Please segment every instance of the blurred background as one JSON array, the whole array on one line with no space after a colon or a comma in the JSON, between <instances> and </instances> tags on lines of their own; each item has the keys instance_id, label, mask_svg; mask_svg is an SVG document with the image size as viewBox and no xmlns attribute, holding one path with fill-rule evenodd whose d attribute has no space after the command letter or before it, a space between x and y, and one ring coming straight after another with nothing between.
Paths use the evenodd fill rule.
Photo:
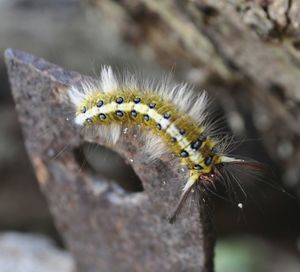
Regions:
<instances>
[{"instance_id":1,"label":"blurred background","mask_svg":"<svg viewBox=\"0 0 300 272\"><path fill-rule=\"evenodd\" d=\"M8 47L23 50L69 69L96 77L102 64L110 64L121 69L128 67L156 73L163 71L172 71L177 80L186 80L196 85L196 89L206 89L213 98L216 118L224 117L224 128L245 140L240 140L234 153L261 161L271 168L276 178L268 180L269 185L259 181L254 182L250 177L240 180L247 195L247 200L240 189L236 189L237 197L229 196L230 202L213 195L217 240L215 261L217 272L228 271L300 271L300 211L299 206L300 184L300 147L299 119L300 92L297 82L300 59L296 50L300 40L297 17L289 17L289 22L285 23L273 4L286 1L239 1L230 1L229 7L236 11L244 35L238 36L241 41L227 40L229 36L217 33L230 33L235 26L230 24L226 30L218 26L226 15L219 14L222 7L214 1L183 1L186 6L176 3L176 11L182 17L179 25L168 17L168 3L164 6L138 5L138 1L120 1L38 0L0 0L0 114L1 118L0 127L0 271L74 271L74 261L65 248L62 239L56 230L45 200L38 187L35 176L25 149L11 94L2 53ZM132 171L118 159L107 154L105 172L109 175L114 172L111 162L120 163L122 171L132 179ZM207 35L217 50L213 50L205 39L196 39L195 32L199 31ZM84 150L88 163L90 157L98 155ZM236 204L241 200L244 206L241 210ZM224 196L224 189L220 185L219 194ZM269 64L270 74L266 71Z\"/></svg>"}]
</instances>

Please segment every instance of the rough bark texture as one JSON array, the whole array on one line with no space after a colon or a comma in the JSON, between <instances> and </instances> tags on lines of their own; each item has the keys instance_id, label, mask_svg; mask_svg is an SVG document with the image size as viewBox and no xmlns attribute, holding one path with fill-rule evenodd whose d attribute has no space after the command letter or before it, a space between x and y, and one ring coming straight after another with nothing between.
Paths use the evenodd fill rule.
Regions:
<instances>
[{"instance_id":1,"label":"rough bark texture","mask_svg":"<svg viewBox=\"0 0 300 272\"><path fill-rule=\"evenodd\" d=\"M218 96L221 103L229 117L228 121L235 133L247 134L251 130L255 129L255 135L261 135L270 156L280 168L284 182L291 187L297 187L300 195L300 147L299 143L300 133L300 94L299 90L300 76L300 29L300 5L298 0L260 0L252 1L230 0L226 1L214 0L189 0L184 1L166 0L123 0L119 1L107 0L85 0L88 4L93 6L104 16L114 23L115 30L126 40L135 47L142 56L152 59L169 69L175 66L178 74L185 79L195 83Z\"/></svg>"},{"instance_id":2,"label":"rough bark texture","mask_svg":"<svg viewBox=\"0 0 300 272\"><path fill-rule=\"evenodd\" d=\"M179 196L178 185L184 178L186 170L175 166L169 155L150 166L147 160L147 155L140 152L142 142L133 136L133 131L123 135L117 145L111 148L129 160L133 168L142 181L145 192L137 193L128 193L123 191L116 185L100 179L81 169L76 156L76 148L86 141L108 145L95 135L81 136L80 131L73 126L71 122L66 120L64 95L70 84L75 84L84 77L79 74L66 70L23 52L8 49L5 54L6 62L13 94L27 149L32 162L41 188L47 198L58 229L63 236L78 265L78 270L87 272L94 271L213 271L212 265L214 238L212 234L212 228L208 215L208 207L204 204L200 206L200 210L196 209L188 216L182 217L172 226L165 220Z\"/></svg>"}]
</instances>

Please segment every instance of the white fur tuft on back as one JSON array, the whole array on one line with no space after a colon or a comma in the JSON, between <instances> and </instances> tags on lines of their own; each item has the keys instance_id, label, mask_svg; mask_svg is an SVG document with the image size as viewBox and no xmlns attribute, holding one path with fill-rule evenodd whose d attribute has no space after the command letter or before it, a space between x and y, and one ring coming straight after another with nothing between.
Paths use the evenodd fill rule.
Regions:
<instances>
[{"instance_id":1,"label":"white fur tuft on back","mask_svg":"<svg viewBox=\"0 0 300 272\"><path fill-rule=\"evenodd\" d=\"M111 67L112 66L103 66L102 70L101 71L101 80L100 85L103 92L109 92L118 90L118 82L115 76Z\"/></svg>"}]
</instances>

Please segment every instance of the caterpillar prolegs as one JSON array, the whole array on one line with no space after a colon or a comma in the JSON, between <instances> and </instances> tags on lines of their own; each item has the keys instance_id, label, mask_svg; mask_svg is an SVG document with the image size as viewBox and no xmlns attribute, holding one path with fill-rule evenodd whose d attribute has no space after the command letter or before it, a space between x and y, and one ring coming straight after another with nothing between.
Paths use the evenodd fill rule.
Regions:
<instances>
[{"instance_id":1,"label":"caterpillar prolegs","mask_svg":"<svg viewBox=\"0 0 300 272\"><path fill-rule=\"evenodd\" d=\"M154 159L159 157L165 152L173 152L188 169L189 173L188 179L183 182L183 190L179 201L175 209L168 219L173 222L194 185L198 183L214 183L220 174L219 169L228 164L252 165L249 162L226 155L223 139L211 134L212 130L207 109L207 96L205 92L197 94L186 84L174 84L168 78L156 83L150 80L138 79L135 75L129 74L122 77L117 77L110 67L103 67L100 78L98 82L82 82L80 87L72 86L69 91L69 98L75 109L75 123L80 126L93 127L97 126L101 134L101 128L106 129L105 137L113 143L117 142L121 134L121 126L131 127L140 126L146 137L158 139L161 144L157 145L154 141L146 141L145 149Z\"/></svg>"}]
</instances>

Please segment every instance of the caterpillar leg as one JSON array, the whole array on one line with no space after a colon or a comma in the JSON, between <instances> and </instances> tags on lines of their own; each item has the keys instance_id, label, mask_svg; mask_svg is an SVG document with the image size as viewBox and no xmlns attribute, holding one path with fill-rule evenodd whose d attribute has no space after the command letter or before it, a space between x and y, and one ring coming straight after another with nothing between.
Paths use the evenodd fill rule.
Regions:
<instances>
[{"instance_id":1,"label":"caterpillar leg","mask_svg":"<svg viewBox=\"0 0 300 272\"><path fill-rule=\"evenodd\" d=\"M200 176L199 172L191 171L190 174L190 176L188 180L183 189L183 191L177 204L175 208L168 218L170 224L174 223L178 215L182 209L185 202L189 195L189 194L191 191L196 182L198 181Z\"/></svg>"}]
</instances>

